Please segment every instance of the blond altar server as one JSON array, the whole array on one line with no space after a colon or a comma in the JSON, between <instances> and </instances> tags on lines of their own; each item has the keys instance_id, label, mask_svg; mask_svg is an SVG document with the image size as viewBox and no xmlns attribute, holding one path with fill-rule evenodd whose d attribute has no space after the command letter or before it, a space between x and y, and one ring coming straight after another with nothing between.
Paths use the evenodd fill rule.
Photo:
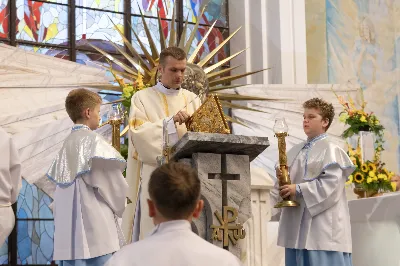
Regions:
<instances>
[{"instance_id":1,"label":"blond altar server","mask_svg":"<svg viewBox=\"0 0 400 266\"><path fill-rule=\"evenodd\" d=\"M194 111L200 106L200 100L195 94L180 87L183 81L186 64L186 54L182 49L175 47L169 47L162 51L160 55L160 64L158 69L161 75L159 82L153 87L147 88L134 94L131 101L131 106L129 120L130 129L129 132L129 149L127 173L126 177L129 185L129 197L132 201L125 212L123 218L123 225L124 235L128 237L128 242L142 239L151 231L154 226L153 222L148 216L146 212L146 201L149 197L147 190L148 183L151 173L157 166L157 158L163 154L163 149L164 139L167 138L170 146L186 133L186 129L185 122Z\"/></svg>"},{"instance_id":2,"label":"blond altar server","mask_svg":"<svg viewBox=\"0 0 400 266\"><path fill-rule=\"evenodd\" d=\"M128 186L122 173L125 169L126 163L122 156L98 134L92 131L98 128L100 117L100 106L102 99L98 94L85 89L77 89L70 92L66 99L66 109L69 116L75 124L70 135L69 134L47 173L47 177L57 184L54 196L54 205L53 209L55 230L54 235L54 260L60 260L59 266L101 266L111 257L112 253L120 249L123 241L121 230L117 221L117 217L121 217L124 211Z\"/></svg>"},{"instance_id":3,"label":"blond altar server","mask_svg":"<svg viewBox=\"0 0 400 266\"><path fill-rule=\"evenodd\" d=\"M0 166L0 247L2 246L14 227L15 221L15 217L11 205L17 201L18 196L21 186L21 165L18 151L15 146L10 135L5 132L1 127L0 130L0 151L1 155Z\"/></svg>"},{"instance_id":4,"label":"blond altar server","mask_svg":"<svg viewBox=\"0 0 400 266\"><path fill-rule=\"evenodd\" d=\"M171 163L163 165L155 170L151 175L148 186L149 198L146 202L149 216L154 221L155 227L148 238L128 245L115 253L105 266L154 266L158 265L167 266L240 266L242 265L238 258L229 252L208 242L192 232L191 225L192 218L198 218L204 206L204 202L200 199L201 193L201 183L196 172L188 165L181 163Z\"/></svg>"},{"instance_id":5,"label":"blond altar server","mask_svg":"<svg viewBox=\"0 0 400 266\"><path fill-rule=\"evenodd\" d=\"M335 144L329 141L326 132L334 119L334 109L332 105L318 98L314 98L303 103L304 111L303 129L308 139L292 148L288 153L288 161L290 176L292 184L280 187L280 195L285 198L290 196L300 203L300 207L283 208L281 211L278 234L278 245L285 248L285 260L286 266L309 266L332 265L351 266L352 243L349 210L345 190L345 182L355 168L345 151ZM281 176L281 171L277 167L277 178Z\"/></svg>"}]
</instances>

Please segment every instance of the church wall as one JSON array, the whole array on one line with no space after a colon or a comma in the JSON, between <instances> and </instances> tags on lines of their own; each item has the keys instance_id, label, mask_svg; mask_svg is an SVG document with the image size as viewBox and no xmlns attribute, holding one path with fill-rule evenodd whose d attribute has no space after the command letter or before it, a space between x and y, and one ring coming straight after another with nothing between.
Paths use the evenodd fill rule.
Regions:
<instances>
[{"instance_id":1,"label":"church wall","mask_svg":"<svg viewBox=\"0 0 400 266\"><path fill-rule=\"evenodd\" d=\"M240 30L230 42L230 48L231 54L233 54L247 48L247 50L230 62L232 66L242 65L241 67L232 71L233 74L240 74L244 71L254 71L266 68L271 68L269 70L234 81L237 84L282 84L281 53L282 49L281 45L280 12L280 0L229 0L229 20L230 32L232 32L241 26Z\"/></svg>"},{"instance_id":2,"label":"church wall","mask_svg":"<svg viewBox=\"0 0 400 266\"><path fill-rule=\"evenodd\" d=\"M359 84L364 91L365 98L367 102L367 111L372 111L377 114L386 129L385 136L386 142L385 151L382 158L392 170L398 171L400 166L399 159L400 153L399 136L400 128L399 123L400 65L400 0L328 0L324 1L312 0L306 0L307 56L308 83Z\"/></svg>"}]
</instances>

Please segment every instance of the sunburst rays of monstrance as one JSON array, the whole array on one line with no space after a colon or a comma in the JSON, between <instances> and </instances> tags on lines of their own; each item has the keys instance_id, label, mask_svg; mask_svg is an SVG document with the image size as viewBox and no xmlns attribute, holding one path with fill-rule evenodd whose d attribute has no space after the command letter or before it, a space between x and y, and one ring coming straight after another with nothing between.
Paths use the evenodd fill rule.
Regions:
<instances>
[{"instance_id":1,"label":"sunburst rays of monstrance","mask_svg":"<svg viewBox=\"0 0 400 266\"><path fill-rule=\"evenodd\" d=\"M231 102L232 101L278 101L282 99L240 95L231 93L225 93L222 91L247 85L230 85L230 82L268 69L264 69L235 75L230 75L230 71L239 67L238 65L220 70L219 68L238 56L246 50L246 48L220 61L213 64L208 64L213 58L232 38L240 29L240 27L231 34L206 56L202 59L200 59L199 53L204 43L213 29L216 22L215 21L191 54L187 60L187 66L183 83L181 87L193 92L203 101L211 95L217 96L220 103L223 107L235 109L242 109L250 111L263 112L259 110ZM124 79L130 80L134 83L139 81L150 86L155 86L158 76L157 69L159 62L159 53L155 42L151 34L142 12L140 11L145 33L148 39L150 49L148 49L140 39L136 31L129 25L142 51L142 56L132 45L121 30L110 20L114 24L115 28L121 36L127 51L110 41L111 45L119 52L123 55L124 59L132 65L132 67L103 50L91 44L92 48L104 55L108 59L125 71L119 71L112 68L112 63L101 66L112 72L119 86L110 85L109 87L102 86L102 89L114 90L122 92L125 85ZM197 21L188 39L186 35L188 24L188 20L186 20L183 31L179 40L175 28L175 9L174 7L169 33L169 42L164 34L160 16L158 12L158 22L160 46L161 50L171 46L178 46L188 54L193 42L202 16L207 6L203 5L199 14L196 20ZM241 122L225 114L224 115L226 120L232 122L242 124ZM127 125L120 135L122 136L129 130ZM116 102L122 102L122 99L115 101Z\"/></svg>"}]
</instances>

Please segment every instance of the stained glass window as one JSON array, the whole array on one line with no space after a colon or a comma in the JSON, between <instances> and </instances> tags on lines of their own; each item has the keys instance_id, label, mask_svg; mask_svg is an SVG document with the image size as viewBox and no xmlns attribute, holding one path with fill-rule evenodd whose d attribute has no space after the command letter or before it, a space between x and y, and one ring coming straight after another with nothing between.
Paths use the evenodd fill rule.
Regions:
<instances>
[{"instance_id":1,"label":"stained glass window","mask_svg":"<svg viewBox=\"0 0 400 266\"><path fill-rule=\"evenodd\" d=\"M109 66L108 65L109 60L103 55L102 54L84 51L78 51L77 54L77 60L76 58L77 63L89 65L96 67L99 67L99 65ZM118 56L114 55L113 55L112 56L116 58L125 64L129 63L124 59L124 57L119 55ZM119 66L113 63L113 69L120 71L124 70Z\"/></svg>"},{"instance_id":2,"label":"stained glass window","mask_svg":"<svg viewBox=\"0 0 400 266\"><path fill-rule=\"evenodd\" d=\"M104 69L105 68L101 66L105 66L108 69L109 66L107 58L103 55L98 53L78 51L76 57L76 62L82 64L98 68ZM124 69L118 65L114 63L112 63L112 68L115 70L120 71L124 71ZM128 63L124 57L120 56L114 56L124 64L128 64ZM108 71L107 70L106 75L106 76L111 78L112 80L113 78L112 73Z\"/></svg>"},{"instance_id":3,"label":"stained glass window","mask_svg":"<svg viewBox=\"0 0 400 266\"><path fill-rule=\"evenodd\" d=\"M17 238L18 256L17 260L18 264L50 264L52 260L53 254L53 244L54 226L54 222L50 220L36 220L32 221L28 220L21 220L17 222L18 237Z\"/></svg>"},{"instance_id":4,"label":"stained glass window","mask_svg":"<svg viewBox=\"0 0 400 266\"><path fill-rule=\"evenodd\" d=\"M190 24L186 35L188 39L201 5L206 1L210 3L201 19L202 24L196 32L195 38L192 44L190 55L204 36L210 25L217 20L216 27L201 48L198 59L203 58L228 36L227 7L228 0L74 0L0 0L0 43L8 43L29 51L69 60L74 59L78 63L97 67L108 64L107 59L90 45L93 45L104 50L128 64L113 43L121 49L126 49L121 37L111 21L123 32L129 22L149 52L150 47L140 15L142 10L159 53L161 49L157 12L162 17L162 28L168 43L172 15L175 8L177 19L176 30L184 29L182 24L187 16ZM16 234L11 235L9 241L0 248L0 265L32 264L43 265L50 264L53 256L53 241L54 225L52 213L49 207L51 200L44 192L34 185L30 185L24 179L22 188L15 208L17 209ZM225 58L230 53L227 45L212 58L212 62ZM142 51L136 38L133 33L129 32L132 44L139 53ZM103 98L110 101L119 97L118 93L103 92ZM70 28L70 17L75 12L75 28ZM16 32L10 30L10 23L12 19L16 24ZM113 63L113 68L120 71L124 71L122 67ZM128 6L130 14L125 14L124 6ZM75 9L70 8L70 3L75 3ZM10 9L10 3L14 3L15 7ZM75 38L75 43L69 42ZM9 32L14 32L12 37ZM105 74L111 76L111 72ZM11 255L9 261L9 251Z\"/></svg>"},{"instance_id":5,"label":"stained glass window","mask_svg":"<svg viewBox=\"0 0 400 266\"><path fill-rule=\"evenodd\" d=\"M3 265L8 264L8 239L6 239L6 242L2 245L4 246L0 246L0 265Z\"/></svg>"},{"instance_id":6,"label":"stained glass window","mask_svg":"<svg viewBox=\"0 0 400 266\"><path fill-rule=\"evenodd\" d=\"M76 41L89 39L96 40L108 40L112 42L117 43L123 45L122 38L116 29L115 30L114 23L122 32L124 31L123 14L110 13L110 12L97 11L81 8L76 8Z\"/></svg>"},{"instance_id":7,"label":"stained glass window","mask_svg":"<svg viewBox=\"0 0 400 266\"><path fill-rule=\"evenodd\" d=\"M68 4L68 0L43 0L47 2L57 3L64 4Z\"/></svg>"},{"instance_id":8,"label":"stained glass window","mask_svg":"<svg viewBox=\"0 0 400 266\"><path fill-rule=\"evenodd\" d=\"M173 9L175 6L175 1L177 0L131 0L132 15L133 14L140 14L140 9L145 16L157 17L157 10L159 10L160 18L165 18L172 19Z\"/></svg>"},{"instance_id":9,"label":"stained glass window","mask_svg":"<svg viewBox=\"0 0 400 266\"><path fill-rule=\"evenodd\" d=\"M28 183L23 179L22 186L18 199L17 206L17 219L53 219L52 212L49 207L52 201L49 196L35 186Z\"/></svg>"},{"instance_id":10,"label":"stained glass window","mask_svg":"<svg viewBox=\"0 0 400 266\"><path fill-rule=\"evenodd\" d=\"M199 52L200 59L204 58L207 55L222 43L228 35L228 30L226 29L213 28L211 33L209 34L207 39L202 46ZM200 42L204 37L208 31L210 27L203 26L199 26L196 34L191 46L189 53L191 55ZM229 45L225 45L214 57L210 62L213 63L220 61L226 58L229 53ZM195 25L188 25L186 37L188 39Z\"/></svg>"},{"instance_id":11,"label":"stained glass window","mask_svg":"<svg viewBox=\"0 0 400 266\"><path fill-rule=\"evenodd\" d=\"M18 45L18 47L22 48L28 51L36 52L42 54L63 59L69 60L69 50L67 49L62 49L46 47L35 46L27 45Z\"/></svg>"},{"instance_id":12,"label":"stained glass window","mask_svg":"<svg viewBox=\"0 0 400 266\"><path fill-rule=\"evenodd\" d=\"M124 0L76 0L76 5L79 6L87 7L92 8L117 12L123 12L124 10Z\"/></svg>"},{"instance_id":13,"label":"stained glass window","mask_svg":"<svg viewBox=\"0 0 400 266\"><path fill-rule=\"evenodd\" d=\"M52 260L53 250L53 242L54 228L53 215L51 209L49 207L52 201L48 195L34 185L30 185L24 179L23 181L17 203L17 233L18 263L23 264L50 264Z\"/></svg>"},{"instance_id":14,"label":"stained glass window","mask_svg":"<svg viewBox=\"0 0 400 266\"><path fill-rule=\"evenodd\" d=\"M209 0L207 7L201 19L200 23L210 25L216 21L217 21L215 26L220 27L228 27L227 14L227 1L221 0ZM183 4L184 18L188 17L189 22L197 23L196 19L198 15L201 10L202 3L208 0L183 0Z\"/></svg>"},{"instance_id":15,"label":"stained glass window","mask_svg":"<svg viewBox=\"0 0 400 266\"><path fill-rule=\"evenodd\" d=\"M17 39L25 40L35 42L57 44L68 44L68 7L63 5L58 5L49 3L21 0L16 0L17 12Z\"/></svg>"},{"instance_id":16,"label":"stained glass window","mask_svg":"<svg viewBox=\"0 0 400 266\"><path fill-rule=\"evenodd\" d=\"M9 28L9 18L8 20L9 14L9 0L0 0L0 38L8 38Z\"/></svg>"},{"instance_id":17,"label":"stained glass window","mask_svg":"<svg viewBox=\"0 0 400 266\"><path fill-rule=\"evenodd\" d=\"M143 22L141 17L133 16L131 25L133 29L136 33L141 41L150 53L150 46L149 41L145 32ZM161 51L160 43L160 39L158 19L146 18L145 20L148 27L151 33L153 39L159 52ZM165 20L160 22L163 28L164 35L167 42L169 39L169 29L171 22ZM132 36L132 45L137 51L141 53L142 51L141 46L140 48L139 43L133 33Z\"/></svg>"}]
</instances>

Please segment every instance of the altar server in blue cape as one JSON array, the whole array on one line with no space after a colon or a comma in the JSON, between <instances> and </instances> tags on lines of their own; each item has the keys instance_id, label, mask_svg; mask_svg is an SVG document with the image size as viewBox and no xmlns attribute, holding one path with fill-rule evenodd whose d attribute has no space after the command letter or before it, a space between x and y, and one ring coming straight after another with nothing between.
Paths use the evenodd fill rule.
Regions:
<instances>
[{"instance_id":1,"label":"altar server in blue cape","mask_svg":"<svg viewBox=\"0 0 400 266\"><path fill-rule=\"evenodd\" d=\"M69 116L75 124L70 135L69 134L47 173L48 178L57 184L54 196L54 222L55 226L54 241L54 254L53 259L60 261L58 265L63 266L101 266L110 258L115 251L119 250L122 242L121 230L117 221L118 217L122 217L124 210L128 186L122 174L127 163L118 152L98 134L92 131L98 128L100 117L100 105L102 101L98 94L85 89L77 89L70 92L66 99L66 109Z\"/></svg>"},{"instance_id":2,"label":"altar server in blue cape","mask_svg":"<svg viewBox=\"0 0 400 266\"><path fill-rule=\"evenodd\" d=\"M200 199L201 193L200 194L201 183L196 172L188 165L181 163L169 163L161 166L153 171L150 177L148 188L149 198L147 199L148 209L148 214L152 219L155 227L149 236L142 240L126 246L115 254L107 263L106 266L242 266L240 260L230 252L210 243L206 240L193 233L191 227L191 222L193 218L198 218L205 203Z\"/></svg>"},{"instance_id":3,"label":"altar server in blue cape","mask_svg":"<svg viewBox=\"0 0 400 266\"><path fill-rule=\"evenodd\" d=\"M293 147L287 154L290 177L293 184L280 187L280 196L284 198L289 196L299 202L301 206L281 209L278 237L278 245L286 248L285 253L286 266L351 266L352 240L348 204L345 191L345 183L349 175L353 172L355 168L345 151L335 144L330 142L326 132L330 126L334 117L334 107L322 99L314 98L303 103L304 111L303 129L309 139ZM277 178L281 176L281 171L277 167Z\"/></svg>"}]
</instances>

